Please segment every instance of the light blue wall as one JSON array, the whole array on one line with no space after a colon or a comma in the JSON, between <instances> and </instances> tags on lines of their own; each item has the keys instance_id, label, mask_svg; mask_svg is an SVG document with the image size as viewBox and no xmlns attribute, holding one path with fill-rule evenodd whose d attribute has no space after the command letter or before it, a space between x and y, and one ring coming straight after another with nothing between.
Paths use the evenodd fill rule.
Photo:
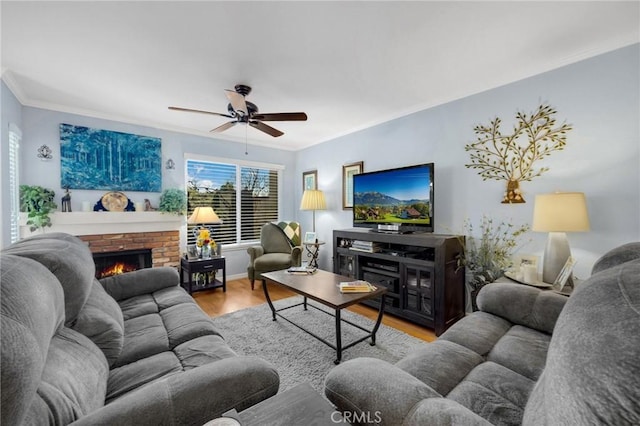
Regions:
<instances>
[{"instance_id":1,"label":"light blue wall","mask_svg":"<svg viewBox=\"0 0 640 426\"><path fill-rule=\"evenodd\" d=\"M8 139L9 127L11 123L22 130L22 107L14 95L7 87L3 81L0 81L0 89L1 101L0 112L2 129L0 135L0 169L2 188L0 202L0 221L1 225L0 232L0 247L4 247L10 243L10 223L9 219L10 209L10 199L8 191L6 190L9 179L8 146L9 148Z\"/></svg>"},{"instance_id":2,"label":"light blue wall","mask_svg":"<svg viewBox=\"0 0 640 426\"><path fill-rule=\"evenodd\" d=\"M218 158L284 165L283 177L284 189L297 177L295 170L295 156L293 152L273 149L257 146L249 146L248 155L245 155L245 144L173 132L159 129L30 107L23 107L23 138L21 183L48 187L55 191L58 205L64 192L60 185L60 155L59 124L63 123L162 138L163 176L163 189L180 187L185 188L184 153L212 156ZM227 260L227 275L246 274L247 255L245 248L239 247L235 250L225 249ZM97 202L106 191L71 190L72 211L81 211L82 201ZM281 218L295 218L297 213L292 192L283 190ZM127 196L134 202L148 198L154 206L158 205L160 193L147 193L127 191ZM42 161L37 158L37 148L44 144L48 145L53 151L53 159L49 161ZM169 157L177 164L174 170L166 170L163 165Z\"/></svg>"},{"instance_id":3,"label":"light blue wall","mask_svg":"<svg viewBox=\"0 0 640 426\"><path fill-rule=\"evenodd\" d=\"M316 212L316 228L319 238L330 243L322 247L320 266L331 269L331 230L352 227L351 210L342 210L341 165L364 160L364 172L429 162L435 162L435 213L436 233L460 232L465 217L477 222L484 213L497 220L506 219L518 224L531 222L535 194L559 191L580 191L586 194L591 224L591 232L568 234L573 254L577 258L576 273L578 277L588 276L592 264L604 251L626 242L640 240L640 76L639 57L640 45L636 44L543 74L381 124L298 152L296 162L298 175L307 170L318 169L318 186L327 196L328 210ZM497 116L502 118L505 134L513 126L515 111L533 112L541 102L548 102L557 109L559 121L565 120L575 128L569 133L565 150L556 152L539 163L551 169L533 181L521 183L527 203L518 205L500 204L505 186L504 181L483 181L476 172L463 166L470 161L464 145L475 140L473 126L487 123ZM547 234L530 232L531 241L520 251L542 256ZM299 212L304 229L311 228L311 212ZM300 200L301 184L298 178L296 194Z\"/></svg>"}]
</instances>

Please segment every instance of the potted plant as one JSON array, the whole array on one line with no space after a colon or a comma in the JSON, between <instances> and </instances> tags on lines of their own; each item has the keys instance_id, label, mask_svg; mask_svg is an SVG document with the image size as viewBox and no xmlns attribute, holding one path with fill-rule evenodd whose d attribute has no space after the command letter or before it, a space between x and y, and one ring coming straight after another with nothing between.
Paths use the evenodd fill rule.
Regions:
<instances>
[{"instance_id":1,"label":"potted plant","mask_svg":"<svg viewBox=\"0 0 640 426\"><path fill-rule=\"evenodd\" d=\"M525 224L517 227L510 223L503 221L497 224L490 218L483 215L480 225L480 236L474 235L474 227L468 218L464 224L464 240L460 237L463 249L462 254L458 259L458 267L466 267L467 284L471 297L472 310L477 311L476 299L478 293L483 286L494 281L502 276L507 269L511 267L512 261L512 256L516 250L519 240L529 229L529 225Z\"/></svg>"},{"instance_id":2,"label":"potted plant","mask_svg":"<svg viewBox=\"0 0 640 426\"><path fill-rule=\"evenodd\" d=\"M175 188L165 189L161 195L160 200L159 206L159 210L162 212L170 213L178 215L186 215L187 207L187 200L185 191L181 189Z\"/></svg>"},{"instance_id":3,"label":"potted plant","mask_svg":"<svg viewBox=\"0 0 640 426\"><path fill-rule=\"evenodd\" d=\"M40 186L20 185L20 210L28 214L27 224L32 232L40 228L51 227L51 222L50 213L58 207L54 201L55 193L54 191Z\"/></svg>"}]
</instances>

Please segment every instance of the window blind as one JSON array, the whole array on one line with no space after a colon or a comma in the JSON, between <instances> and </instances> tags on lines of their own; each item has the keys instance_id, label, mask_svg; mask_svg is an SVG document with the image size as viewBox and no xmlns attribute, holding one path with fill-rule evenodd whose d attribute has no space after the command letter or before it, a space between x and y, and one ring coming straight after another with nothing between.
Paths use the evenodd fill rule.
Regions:
<instances>
[{"instance_id":1,"label":"window blind","mask_svg":"<svg viewBox=\"0 0 640 426\"><path fill-rule=\"evenodd\" d=\"M187 183L188 216L197 207L212 207L222 221L220 224L205 224L212 232L212 238L219 244L235 244L259 240L260 230L263 224L278 219L279 205L278 183L279 175L278 169L261 166L253 166L196 159L186 159ZM189 244L195 244L196 237L194 231L200 225L188 225L187 239Z\"/></svg>"},{"instance_id":2,"label":"window blind","mask_svg":"<svg viewBox=\"0 0 640 426\"><path fill-rule=\"evenodd\" d=\"M9 182L10 204L10 239L11 243L18 241L19 237L19 219L20 205L19 182L19 150L21 139L21 131L14 124L10 124L9 129Z\"/></svg>"}]
</instances>

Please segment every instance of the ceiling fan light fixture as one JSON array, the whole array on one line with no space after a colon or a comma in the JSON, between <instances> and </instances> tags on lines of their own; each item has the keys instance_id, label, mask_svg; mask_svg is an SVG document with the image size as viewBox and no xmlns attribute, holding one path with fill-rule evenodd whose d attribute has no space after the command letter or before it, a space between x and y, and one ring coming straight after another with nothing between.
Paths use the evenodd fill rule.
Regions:
<instances>
[{"instance_id":1,"label":"ceiling fan light fixture","mask_svg":"<svg viewBox=\"0 0 640 426\"><path fill-rule=\"evenodd\" d=\"M229 114L223 114L214 112L178 107L169 107L169 109L181 111L194 112L222 116L234 119L234 121L229 122L212 129L211 132L221 132L230 128L239 123L247 124L273 137L278 137L284 134L283 132L265 124L261 121L307 121L307 115L303 112L264 113L258 114L259 108L253 103L245 100L245 96L251 92L251 87L245 85L237 84L234 90L225 89L225 94L229 101L227 108Z\"/></svg>"}]
</instances>

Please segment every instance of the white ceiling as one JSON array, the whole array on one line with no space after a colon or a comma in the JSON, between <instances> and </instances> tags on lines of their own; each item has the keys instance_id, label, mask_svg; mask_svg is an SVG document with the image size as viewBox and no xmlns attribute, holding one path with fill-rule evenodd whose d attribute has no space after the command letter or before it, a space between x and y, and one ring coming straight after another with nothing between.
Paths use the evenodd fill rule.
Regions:
<instances>
[{"instance_id":1,"label":"white ceiling","mask_svg":"<svg viewBox=\"0 0 640 426\"><path fill-rule=\"evenodd\" d=\"M53 2L1 1L3 78L22 104L242 142L248 137L250 143L296 150L362 129L400 116L518 80L640 41L640 5L639 1L474 2L270 2L181 2ZM254 87L247 99L257 104L262 112L305 111L309 118L307 122L268 122L286 133L277 139L245 126L238 126L218 135L208 131L228 120L222 117L167 110L171 105L226 113L227 100L222 89L231 89L239 82Z\"/></svg>"}]
</instances>

